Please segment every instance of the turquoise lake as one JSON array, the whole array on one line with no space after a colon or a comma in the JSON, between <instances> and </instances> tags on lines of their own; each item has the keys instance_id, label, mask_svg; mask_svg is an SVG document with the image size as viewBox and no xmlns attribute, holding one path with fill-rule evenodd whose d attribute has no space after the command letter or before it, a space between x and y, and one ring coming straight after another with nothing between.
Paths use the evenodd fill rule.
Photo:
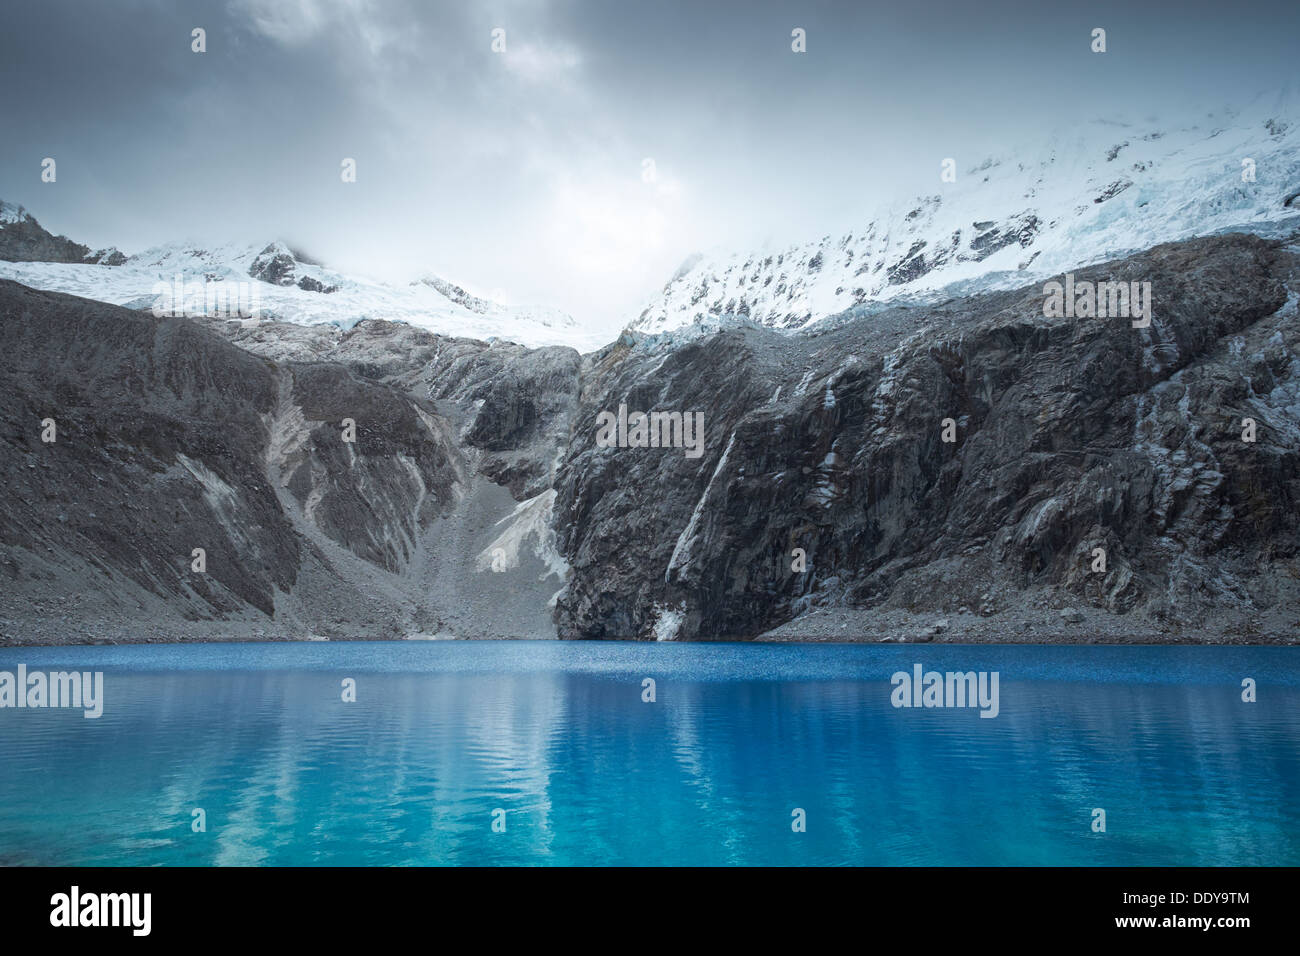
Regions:
<instances>
[{"instance_id":1,"label":"turquoise lake","mask_svg":"<svg viewBox=\"0 0 1300 956\"><path fill-rule=\"evenodd\" d=\"M103 715L89 720L78 710L0 708L0 864L14 865L1300 865L1300 650L1294 648L661 644L522 642L351 643L162 645L0 649L0 671L103 671ZM891 674L923 670L999 673L998 716L982 719L977 708L896 708L891 703ZM1256 681L1257 702L1242 701L1242 679ZM1094 809L1105 810L1106 832L1093 832ZM642 701L644 679L655 680L655 702ZM347 678L355 681L355 702L342 700ZM806 832L795 832L796 809L804 812ZM206 832L191 825L202 808Z\"/></svg>"}]
</instances>

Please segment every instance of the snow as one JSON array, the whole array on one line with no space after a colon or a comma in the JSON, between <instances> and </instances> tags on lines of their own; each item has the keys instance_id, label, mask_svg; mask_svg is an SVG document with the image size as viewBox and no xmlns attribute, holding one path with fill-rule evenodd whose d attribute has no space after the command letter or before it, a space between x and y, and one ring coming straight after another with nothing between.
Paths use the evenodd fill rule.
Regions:
<instances>
[{"instance_id":1,"label":"snow","mask_svg":"<svg viewBox=\"0 0 1300 956\"><path fill-rule=\"evenodd\" d=\"M654 609L656 616L653 631L656 642L672 641L676 639L685 620L686 612L685 602L680 602L676 608L669 607L661 604L655 604Z\"/></svg>"},{"instance_id":2,"label":"snow","mask_svg":"<svg viewBox=\"0 0 1300 956\"><path fill-rule=\"evenodd\" d=\"M664 581L668 581L675 570L679 579L690 566L692 553L698 536L698 524L709 498L711 492L719 476L724 471L736 438L736 432L732 431L724 451L691 515L687 525L679 535L665 573Z\"/></svg>"},{"instance_id":3,"label":"snow","mask_svg":"<svg viewBox=\"0 0 1300 956\"><path fill-rule=\"evenodd\" d=\"M204 283L205 289L224 291L233 303L239 291L241 303L251 300L257 317L310 325L328 323L347 329L364 319L382 319L405 323L440 334L486 340L501 339L532 347L563 344L586 352L604 345L604 336L582 328L571 317L555 309L516 307L471 296L461 305L427 279L400 286L347 275L303 261L281 242L210 245L178 242L158 246L128 258L122 266L47 263L15 263L0 261L0 276L39 289L67 293L134 308L150 308L177 283ZM266 261L279 253L293 257L292 285L279 285L255 279L248 272L260 258ZM295 284L305 277L337 290L331 293L307 291ZM439 279L438 284L448 289L458 288ZM5 211L21 209L6 203Z\"/></svg>"},{"instance_id":4,"label":"snow","mask_svg":"<svg viewBox=\"0 0 1300 956\"><path fill-rule=\"evenodd\" d=\"M30 214L26 211L24 207L0 200L0 224L17 223L31 218Z\"/></svg>"},{"instance_id":5,"label":"snow","mask_svg":"<svg viewBox=\"0 0 1300 956\"><path fill-rule=\"evenodd\" d=\"M933 195L882 206L872 220L839 237L828 236L772 252L699 257L687 263L630 327L651 336L684 327L713 328L726 316L793 332L859 305L905 299L922 301L1031 284L1077 267L1127 255L1167 241L1238 230L1282 236L1300 224L1300 203L1283 204L1300 180L1300 98L1289 92L1260 99L1240 112L1204 115L1181 127L1152 123L1085 122L1032 144L960 169L955 184L936 181ZM928 270L912 277L898 267L923 257ZM1243 182L1243 159L1255 161L1255 182ZM1014 237L1008 244L980 259L994 239Z\"/></svg>"},{"instance_id":6,"label":"snow","mask_svg":"<svg viewBox=\"0 0 1300 956\"><path fill-rule=\"evenodd\" d=\"M934 192L906 202L884 202L871 219L842 234L786 246L780 252L690 257L629 328L673 346L715 329L746 323L795 332L851 310L875 308L902 301L923 302L1040 282L1074 268L1130 254L1164 242L1236 230L1283 237L1300 225L1300 202L1284 203L1300 182L1300 96L1290 90L1236 109L1177 123L1085 121L999 156L959 161L956 183L940 183L936 164ZM117 266L0 262L0 275L27 285L142 309L156 303L160 282L252 283L257 316L305 324L329 323L346 330L365 318L398 321L445 335L513 341L527 346L566 345L588 352L607 344L606 338L555 309L496 303L431 273L401 285L342 274L304 260L282 242L206 246L180 241L152 248ZM256 281L248 273L264 252L292 258L291 285ZM31 219L22 206L0 201L0 226ZM328 294L301 289L296 283L305 277L337 290ZM1254 162L1255 181L1243 181L1243 159Z\"/></svg>"},{"instance_id":7,"label":"snow","mask_svg":"<svg viewBox=\"0 0 1300 956\"><path fill-rule=\"evenodd\" d=\"M489 569L505 571L519 566L521 555L529 539L533 539L532 551L545 567L542 577L554 575L564 581L569 568L557 547L556 534L552 525L552 514L557 491L551 488L517 505L511 514L497 522L497 525L508 524L507 528L477 555L476 569L481 572Z\"/></svg>"}]
</instances>

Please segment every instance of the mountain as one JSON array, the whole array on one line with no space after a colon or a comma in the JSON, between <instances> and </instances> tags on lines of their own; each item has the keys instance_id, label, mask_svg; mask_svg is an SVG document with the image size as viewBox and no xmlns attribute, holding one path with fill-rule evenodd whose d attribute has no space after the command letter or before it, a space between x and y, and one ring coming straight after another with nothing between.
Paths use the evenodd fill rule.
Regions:
<instances>
[{"instance_id":1,"label":"mountain","mask_svg":"<svg viewBox=\"0 0 1300 956\"><path fill-rule=\"evenodd\" d=\"M1152 322L1046 315L1041 284L849 317L802 336L743 324L688 338L628 335L593 353L442 336L402 323L366 319L350 328L162 317L0 281L0 476L8 492L0 516L0 637L11 642L259 637L456 635L671 640L718 638L1295 641L1300 615L1300 230L1285 241L1235 234L1174 243L1077 271L1076 281L1151 282ZM610 447L597 441L602 412L636 411L703 415L699 455L682 448ZM188 570L195 546L208 549L206 576ZM58 422L58 442L41 442L43 419ZM355 445L340 439L345 417L359 426Z\"/></svg>"},{"instance_id":2,"label":"mountain","mask_svg":"<svg viewBox=\"0 0 1300 956\"><path fill-rule=\"evenodd\" d=\"M507 365L519 369L577 353L440 338L404 324L367 321L344 333L335 354L344 360L273 361L253 354L187 317L165 317L0 281L0 478L6 490L0 520L0 643L332 636L400 637L415 633L494 637L554 635L548 604L564 571L532 557L538 510L512 523L517 504L508 491L480 475L481 446L506 455L512 436L526 443L543 419L509 423L509 436L494 434L492 413L467 421L442 414L424 387L404 377L445 352L469 393ZM514 574L502 594L483 587L476 556L500 537ZM382 359L393 337L406 340L400 359L390 365ZM325 333L327 327L284 326L305 336ZM194 548L205 551L205 570L193 570ZM345 419L355 423L355 442L345 440ZM471 415L484 403L470 396L464 406ZM473 372L475 354L491 357ZM42 440L51 419L54 441Z\"/></svg>"},{"instance_id":3,"label":"mountain","mask_svg":"<svg viewBox=\"0 0 1300 956\"><path fill-rule=\"evenodd\" d=\"M281 241L208 245L182 241L158 246L128 257L114 249L94 252L63 237L52 237L23 207L4 202L0 226L0 276L33 288L63 292L136 309L176 306L190 316L219 313L304 324L329 324L344 328L366 319L397 321L446 334L513 341L534 346L566 344L587 349L601 343L565 313L552 309L510 306L474 296L437 276L427 276L401 287L334 272ZM185 292L186 284L194 284L197 291Z\"/></svg>"},{"instance_id":4,"label":"mountain","mask_svg":"<svg viewBox=\"0 0 1300 956\"><path fill-rule=\"evenodd\" d=\"M4 205L0 252L66 254L67 262L0 262L0 315L0 642L426 636L666 640L722 639L1291 642L1300 634L1300 175L1290 113L1245 111L1220 123L1181 130L1092 126L1036 157L982 163L934 201L904 205L840 241L823 240L768 257L688 260L659 305L613 342L586 352L563 342L579 332L559 313L508 308L431 274L398 289L338 274L283 243L161 246L114 265L87 263L17 206ZM155 315L149 308L174 275L258 293L252 314ZM1081 306L1101 284L1121 283L1148 306L1138 320ZM627 440L653 414L668 442ZM1070 309L1052 308L1055 282L1072 288ZM191 571L192 548L206 548L208 571ZM1241 180L1242 158L1255 161L1255 182ZM57 423L58 441L42 441L47 418ZM849 273L864 285L844 298Z\"/></svg>"},{"instance_id":5,"label":"mountain","mask_svg":"<svg viewBox=\"0 0 1300 956\"><path fill-rule=\"evenodd\" d=\"M438 276L430 274L413 281L410 285L418 290L422 287L431 289L449 301L489 322L496 321L507 327L514 325L536 327L537 333L531 336L532 342L527 342L521 337L498 336L521 344L552 345L562 344L576 346L605 344L598 339L581 335L572 317L560 310L546 307L507 305L472 295L462 288Z\"/></svg>"},{"instance_id":6,"label":"mountain","mask_svg":"<svg viewBox=\"0 0 1300 956\"><path fill-rule=\"evenodd\" d=\"M923 638L945 618L960 619L959 639L1107 639L1165 640L1211 631L1226 640L1293 633L1300 619L1300 234L1285 243L1241 234L1190 240L1077 271L1077 281L1150 281L1154 300L1151 325L1134 329L1130 320L1045 316L1043 286L961 297L933 306L900 306L830 324L817 334L793 335L751 324L722 328L680 343L667 337L630 337L586 362L578 430L557 476L555 525L571 577L556 610L561 636L701 639L750 636L777 628L784 637ZM639 411L697 410L706 424L705 454L695 460L678 449L599 447L595 417L622 404ZM1257 442L1242 440L1247 417L1257 423ZM1096 548L1106 551L1106 570L1093 572Z\"/></svg>"},{"instance_id":7,"label":"mountain","mask_svg":"<svg viewBox=\"0 0 1300 956\"><path fill-rule=\"evenodd\" d=\"M690 257L629 328L647 334L740 320L784 331L807 329L850 310L896 301L933 302L955 295L1011 288L1076 267L1142 251L1158 243L1231 231L1249 231L1268 236L1285 235L1300 215L1300 102L1292 92L1263 98L1242 111L1210 115L1187 127L1090 121L1039 142L956 169L956 182L940 183L938 163L934 193L888 206L850 232L761 252Z\"/></svg>"},{"instance_id":8,"label":"mountain","mask_svg":"<svg viewBox=\"0 0 1300 956\"><path fill-rule=\"evenodd\" d=\"M0 200L0 260L19 262L70 263L115 266L122 265L126 257L114 248L92 250L63 236L55 236L46 231L24 207Z\"/></svg>"}]
</instances>

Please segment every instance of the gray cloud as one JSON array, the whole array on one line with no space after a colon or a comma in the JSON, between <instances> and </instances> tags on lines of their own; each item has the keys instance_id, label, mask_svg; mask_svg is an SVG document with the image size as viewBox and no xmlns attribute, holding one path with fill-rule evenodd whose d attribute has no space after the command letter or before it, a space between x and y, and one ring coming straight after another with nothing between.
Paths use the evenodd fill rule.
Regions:
<instances>
[{"instance_id":1,"label":"gray cloud","mask_svg":"<svg viewBox=\"0 0 1300 956\"><path fill-rule=\"evenodd\" d=\"M584 320L613 330L627 321L684 256L698 247L755 243L770 235L793 241L851 227L883 199L929 189L937 156L979 156L1078 119L1118 114L1161 116L1246 100L1291 78L1299 14L1294 3L1252 4L1249 13L1209 3L1047 5L1027 2L949 3L563 2L426 3L367 0L233 0L227 3L129 2L101 4L50 0L7 10L0 40L0 197L24 203L49 227L93 245L117 244L131 252L171 238L290 239L339 268L396 280L430 269L483 292L565 308ZM1103 58L1088 53L1092 27L1107 28L1110 50ZM45 155L59 160L58 184L39 183L39 163ZM344 156L358 160L359 182L344 186L337 175ZM808 30L808 54L790 53L790 29ZM190 29L206 28L208 53L190 53ZM506 54L491 52L491 30L506 29ZM655 181L642 181L645 160L654 160Z\"/></svg>"}]
</instances>

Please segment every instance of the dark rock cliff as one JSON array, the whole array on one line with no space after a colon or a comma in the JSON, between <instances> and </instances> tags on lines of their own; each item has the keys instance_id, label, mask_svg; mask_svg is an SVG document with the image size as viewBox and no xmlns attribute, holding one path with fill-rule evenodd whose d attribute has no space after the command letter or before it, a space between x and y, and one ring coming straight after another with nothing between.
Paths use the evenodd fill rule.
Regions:
<instances>
[{"instance_id":1,"label":"dark rock cliff","mask_svg":"<svg viewBox=\"0 0 1300 956\"><path fill-rule=\"evenodd\" d=\"M1189 626L1214 614L1251 615L1269 607L1295 616L1300 403L1295 253L1253 237L1232 236L1163 246L1126 260L1078 271L1077 279L1150 281L1155 305L1150 329L1134 329L1128 319L1044 318L1041 287L853 318L817 336L785 337L761 328L733 329L674 348L650 339L593 361L575 436L558 477L555 524L573 575L556 611L561 637L748 637L818 605L945 611L980 607L993 614L1025 589L1047 586L1075 602ZM594 416L623 402L632 410L702 410L709 435L704 456L692 461L676 448L596 448ZM1243 418L1257 421L1258 441L1243 442ZM1107 571L1092 572L1093 549L1106 549ZM796 547L806 552L807 571L792 571ZM945 417L955 424L955 442L942 441Z\"/></svg>"},{"instance_id":2,"label":"dark rock cliff","mask_svg":"<svg viewBox=\"0 0 1300 956\"><path fill-rule=\"evenodd\" d=\"M10 221L0 220L0 260L15 262L47 262L95 264L118 266L126 261L126 256L115 248L110 248L92 251L89 247L73 241L64 236L53 236L22 208L6 205L7 208L16 210L15 214Z\"/></svg>"},{"instance_id":3,"label":"dark rock cliff","mask_svg":"<svg viewBox=\"0 0 1300 956\"><path fill-rule=\"evenodd\" d=\"M1235 235L1171 244L1075 273L1075 280L1151 283L1152 324L1135 329L1129 318L1045 318L1042 285L922 307L857 308L806 333L785 334L739 319L710 334L623 337L592 355L446 337L379 320L350 328L163 318L0 282L0 473L7 492L0 522L0 630L25 633L31 620L174 620L285 624L284 637L318 632L365 638L409 633L621 639L751 638L774 628L798 638L829 610L873 615L968 614L1002 629L1040 626L1064 607L1114 619L1126 633L1285 635L1300 616L1300 379L1297 248L1279 242ZM598 415L626 411L699 414L705 426L698 456L685 447L599 447ZM207 548L208 573L190 572L191 548ZM56 419L58 442L41 442L41 421ZM356 443L342 441L343 419L356 421Z\"/></svg>"},{"instance_id":4,"label":"dark rock cliff","mask_svg":"<svg viewBox=\"0 0 1300 956\"><path fill-rule=\"evenodd\" d=\"M184 319L157 319L142 313L0 281L0 471L6 498L0 513L0 618L118 619L124 622L218 619L254 611L319 627L337 619L383 632L410 616L401 596L370 587L368 566L396 574L411 560L420 528L453 504L464 465L443 420L427 405L396 389L362 380L341 364L279 364L251 354ZM342 419L356 421L355 443L343 441ZM206 571L191 570L194 548L205 550ZM44 420L54 420L54 442L42 441Z\"/></svg>"}]
</instances>

